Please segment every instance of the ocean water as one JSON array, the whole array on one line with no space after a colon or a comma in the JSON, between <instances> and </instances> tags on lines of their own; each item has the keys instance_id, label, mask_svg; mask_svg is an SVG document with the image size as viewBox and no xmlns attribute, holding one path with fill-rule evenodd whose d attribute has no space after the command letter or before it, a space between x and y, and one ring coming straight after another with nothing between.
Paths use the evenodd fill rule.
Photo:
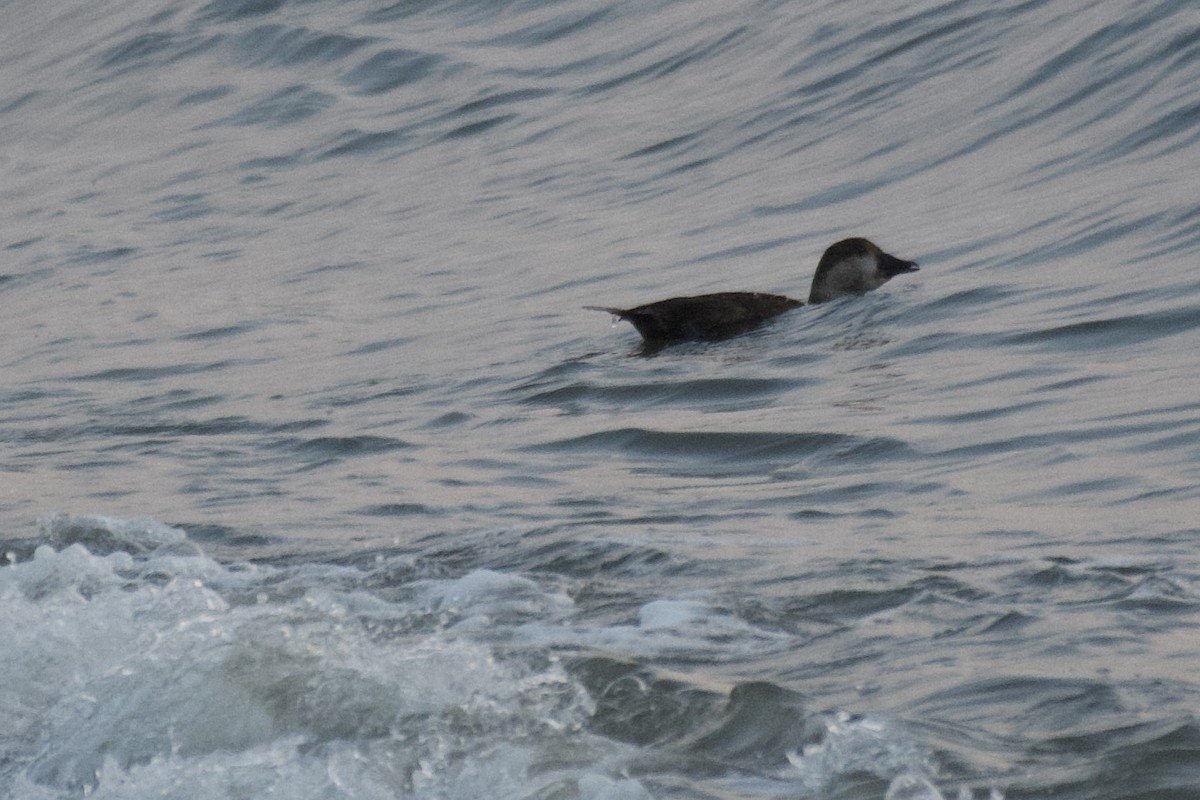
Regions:
<instances>
[{"instance_id":1,"label":"ocean water","mask_svg":"<svg viewBox=\"0 0 1200 800\"><path fill-rule=\"evenodd\" d=\"M534 0L123 0L100 4L26 3L0 35L0 798L510 798L527 800L709 798L1165 800L1200 796L1200 14L1180 2L846 2ZM803 296L823 248L857 234L922 267L869 295L798 310L732 340L643 350L634 331L583 305L630 305L680 294L743 289Z\"/></svg>"}]
</instances>

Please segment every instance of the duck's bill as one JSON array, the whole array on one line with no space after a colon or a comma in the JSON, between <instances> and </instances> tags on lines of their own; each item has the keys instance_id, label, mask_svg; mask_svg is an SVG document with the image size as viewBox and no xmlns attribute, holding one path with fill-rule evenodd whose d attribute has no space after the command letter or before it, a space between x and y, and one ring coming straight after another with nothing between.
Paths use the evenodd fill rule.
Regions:
<instances>
[{"instance_id":1,"label":"duck's bill","mask_svg":"<svg viewBox=\"0 0 1200 800\"><path fill-rule=\"evenodd\" d=\"M880 267L881 271L890 277L905 273L918 271L919 267L915 261L909 261L897 258L888 254L884 253L881 260Z\"/></svg>"}]
</instances>

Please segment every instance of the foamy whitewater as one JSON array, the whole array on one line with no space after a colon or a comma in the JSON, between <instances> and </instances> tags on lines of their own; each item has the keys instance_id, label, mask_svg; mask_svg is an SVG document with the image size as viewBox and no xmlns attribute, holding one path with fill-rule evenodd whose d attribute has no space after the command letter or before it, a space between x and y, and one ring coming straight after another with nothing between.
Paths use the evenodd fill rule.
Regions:
<instances>
[{"instance_id":1,"label":"foamy whitewater","mask_svg":"<svg viewBox=\"0 0 1200 800\"><path fill-rule=\"evenodd\" d=\"M1162 800L1200 795L1200 193L1200 21L1187 3L749 2L125 0L88 6L36 2L7 15L0 44L0 800L298 797L504 799ZM869 294L798 309L736 339L644 349L637 332L583 306L627 307L673 296L744 290L804 297L823 249L857 235L922 266Z\"/></svg>"}]
</instances>

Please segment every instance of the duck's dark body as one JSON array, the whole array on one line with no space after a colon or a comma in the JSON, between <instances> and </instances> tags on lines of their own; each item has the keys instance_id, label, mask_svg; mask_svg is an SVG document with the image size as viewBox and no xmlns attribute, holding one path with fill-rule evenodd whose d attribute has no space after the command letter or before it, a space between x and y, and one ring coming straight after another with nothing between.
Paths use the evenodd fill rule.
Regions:
<instances>
[{"instance_id":1,"label":"duck's dark body","mask_svg":"<svg viewBox=\"0 0 1200 800\"><path fill-rule=\"evenodd\" d=\"M716 340L746 332L787 311L801 306L802 302L785 296L753 292L723 292L712 294L672 298L627 309L593 306L587 308L606 311L632 323L647 343L658 344L690 340ZM881 286L897 275L918 270L916 262L899 259L883 251L867 239L856 237L834 243L824 253L815 272L809 298L809 304L823 303L840 297L863 294Z\"/></svg>"},{"instance_id":2,"label":"duck's dark body","mask_svg":"<svg viewBox=\"0 0 1200 800\"><path fill-rule=\"evenodd\" d=\"M803 305L801 301L780 295L752 292L725 292L705 295L672 298L627 309L603 307L589 307L610 312L623 320L630 321L647 342L668 342L690 340L716 340L746 332L785 312Z\"/></svg>"}]
</instances>

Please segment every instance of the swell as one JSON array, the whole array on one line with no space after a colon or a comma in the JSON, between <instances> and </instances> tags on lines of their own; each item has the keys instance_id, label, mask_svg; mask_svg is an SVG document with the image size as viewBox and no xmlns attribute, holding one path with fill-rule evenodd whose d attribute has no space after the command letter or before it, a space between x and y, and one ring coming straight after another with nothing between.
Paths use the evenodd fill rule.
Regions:
<instances>
[{"instance_id":1,"label":"swell","mask_svg":"<svg viewBox=\"0 0 1200 800\"><path fill-rule=\"evenodd\" d=\"M558 452L585 453L595 451L610 451L640 458L729 462L774 462L818 457L850 459L856 456L869 454L872 459L884 460L909 453L909 446L900 440L884 437L861 437L847 434L818 432L795 433L766 431L745 433L723 432L677 432L638 428L620 428L532 445L524 448L533 452Z\"/></svg>"}]
</instances>

